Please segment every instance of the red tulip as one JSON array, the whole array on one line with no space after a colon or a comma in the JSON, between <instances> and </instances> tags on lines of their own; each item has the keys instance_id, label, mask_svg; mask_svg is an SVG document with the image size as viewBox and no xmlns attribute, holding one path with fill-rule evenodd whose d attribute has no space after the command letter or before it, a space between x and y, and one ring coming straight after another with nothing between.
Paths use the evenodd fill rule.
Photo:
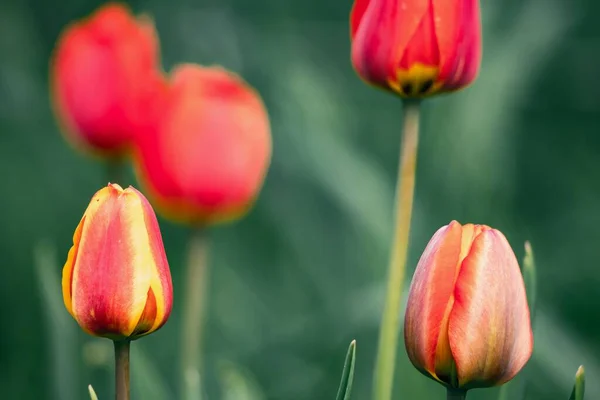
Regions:
<instances>
[{"instance_id":1,"label":"red tulip","mask_svg":"<svg viewBox=\"0 0 600 400\"><path fill-rule=\"evenodd\" d=\"M465 389L497 385L507 382L517 374L530 358L533 346L533 339L529 311L523 279L513 251L502 233L487 226L467 224L463 226L454 221L436 232L423 253L416 269L410 289L405 320L405 344L408 355L414 366L425 374L451 388Z\"/></svg>"},{"instance_id":2,"label":"red tulip","mask_svg":"<svg viewBox=\"0 0 600 400\"><path fill-rule=\"evenodd\" d=\"M157 220L152 208L144 196L133 187L123 190L119 185L110 184L94 195L75 232L67 261L63 269L62 285L64 302L68 311L83 329L90 334L115 340L124 339L134 339L158 330L167 320L171 312L173 292L170 273Z\"/></svg>"},{"instance_id":3,"label":"red tulip","mask_svg":"<svg viewBox=\"0 0 600 400\"><path fill-rule=\"evenodd\" d=\"M481 30L479 0L355 0L351 15L352 63L360 76L366 81L377 86L394 92L403 97L410 98L418 98L462 88L470 84L477 76L481 60Z\"/></svg>"},{"instance_id":4,"label":"red tulip","mask_svg":"<svg viewBox=\"0 0 600 400\"><path fill-rule=\"evenodd\" d=\"M241 216L251 207L262 185L270 162L271 140L268 115L259 95L239 77L221 68L183 65L172 72L172 85L161 120L153 132L139 136L137 143L136 169L152 200L166 216L180 221L203 224L235 219Z\"/></svg>"},{"instance_id":5,"label":"red tulip","mask_svg":"<svg viewBox=\"0 0 600 400\"><path fill-rule=\"evenodd\" d=\"M57 116L67 137L79 147L99 153L110 155L120 155L126 150L132 139L132 135L144 125L154 112L151 108L156 97L155 92L160 89L161 77L160 73L158 39L152 22L147 18L136 19L123 5L109 4L100 8L88 18L74 23L67 27L58 40L50 67L51 95Z\"/></svg>"}]
</instances>

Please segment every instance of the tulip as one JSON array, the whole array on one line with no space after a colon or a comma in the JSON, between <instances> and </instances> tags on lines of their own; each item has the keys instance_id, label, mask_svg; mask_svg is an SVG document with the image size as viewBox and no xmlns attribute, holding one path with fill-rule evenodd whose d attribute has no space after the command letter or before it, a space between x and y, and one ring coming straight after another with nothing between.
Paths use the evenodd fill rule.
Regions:
<instances>
[{"instance_id":1,"label":"tulip","mask_svg":"<svg viewBox=\"0 0 600 400\"><path fill-rule=\"evenodd\" d=\"M271 137L267 112L258 94L239 77L219 67L204 67L193 65L182 65L171 73L171 85L160 121L153 131L141 135L136 141L135 161L137 174L159 212L176 221L198 224L206 224L236 219L245 214L253 204L263 183L271 157Z\"/></svg>"},{"instance_id":2,"label":"tulip","mask_svg":"<svg viewBox=\"0 0 600 400\"><path fill-rule=\"evenodd\" d=\"M156 111L151 108L162 83L159 68L159 52L157 35L152 21L145 17L137 19L123 5L109 4L100 8L88 18L74 23L67 27L58 40L50 66L51 97L57 117L65 135L76 147L103 155L120 156L127 150L135 131L140 129Z\"/></svg>"},{"instance_id":3,"label":"tulip","mask_svg":"<svg viewBox=\"0 0 600 400\"><path fill-rule=\"evenodd\" d=\"M64 302L68 311L83 329L90 334L117 340L132 340L155 331L167 321L172 307L172 286L170 273L157 220L153 210L146 198L132 186L124 190L118 184L110 184L94 195L75 232L72 245L63 269L62 285Z\"/></svg>"},{"instance_id":4,"label":"tulip","mask_svg":"<svg viewBox=\"0 0 600 400\"><path fill-rule=\"evenodd\" d=\"M405 98L420 98L439 93L457 90L470 84L477 76L481 60L481 30L479 0L355 0L351 14L352 63L358 74L367 82L393 92Z\"/></svg>"},{"instance_id":5,"label":"tulip","mask_svg":"<svg viewBox=\"0 0 600 400\"><path fill-rule=\"evenodd\" d=\"M499 385L512 379L522 368L530 358L533 346L533 338L524 284L515 255L506 239L502 233L485 225L462 225L455 221L437 231L425 249L417 266L410 289L405 320L405 345L410 360L417 369L451 389L466 389Z\"/></svg>"}]
</instances>

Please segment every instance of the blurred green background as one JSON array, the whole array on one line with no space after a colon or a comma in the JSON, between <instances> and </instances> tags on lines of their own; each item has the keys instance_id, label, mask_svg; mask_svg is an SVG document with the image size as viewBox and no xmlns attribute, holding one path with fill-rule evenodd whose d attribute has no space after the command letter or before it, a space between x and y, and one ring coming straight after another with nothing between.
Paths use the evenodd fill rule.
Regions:
<instances>
[{"instance_id":1,"label":"blurred green background","mask_svg":"<svg viewBox=\"0 0 600 400\"><path fill-rule=\"evenodd\" d=\"M211 400L334 399L348 342L358 339L354 400L369 399L392 223L392 203L398 155L401 103L392 96L368 87L357 78L349 63L349 0L179 0L130 1L134 11L153 14L162 43L163 65L168 70L179 61L221 64L241 74L262 93L271 115L274 145L273 162L258 204L247 218L238 223L213 229L208 320L205 348L205 387ZM508 399L567 399L577 366L586 364L588 399L600 398L600 295L600 134L600 50L599 3L593 0L482 0L485 54L480 78L470 89L425 103L409 264L409 275L431 235L450 220L488 224L503 231L521 259L524 240L531 240L538 264L539 290L535 352L523 376L511 386ZM56 38L64 25L93 11L101 2L89 0L3 0L0 4L0 280L0 399L86 399L86 385L92 382L101 400L112 398L112 348L109 341L85 336L63 307L59 279L74 230L93 193L107 182L102 165L72 151L58 132L48 101L48 60ZM175 399L178 391L178 353L186 230L161 219L175 290L175 307L169 323L154 335L133 344L133 399ZM411 368L401 344L394 399L443 398L443 389ZM470 399L495 399L498 389L472 391ZM125 184L136 184L131 172Z\"/></svg>"}]
</instances>

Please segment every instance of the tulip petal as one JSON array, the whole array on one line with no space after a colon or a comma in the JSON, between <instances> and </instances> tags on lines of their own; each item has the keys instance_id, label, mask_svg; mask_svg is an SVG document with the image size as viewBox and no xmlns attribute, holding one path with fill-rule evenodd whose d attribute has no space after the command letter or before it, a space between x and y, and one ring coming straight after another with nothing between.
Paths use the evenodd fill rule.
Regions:
<instances>
[{"instance_id":1,"label":"tulip petal","mask_svg":"<svg viewBox=\"0 0 600 400\"><path fill-rule=\"evenodd\" d=\"M84 216L78 225L73 236L73 244L68 253L67 260L63 268L62 277L62 284L63 300L66 308L71 315L74 316L72 305L72 287L73 271L75 264L77 258L82 229L85 222L85 214Z\"/></svg>"},{"instance_id":2,"label":"tulip petal","mask_svg":"<svg viewBox=\"0 0 600 400\"><path fill-rule=\"evenodd\" d=\"M481 232L475 239L468 255L462 263L454 292L454 303L448 325L449 341L453 357L456 364L459 386L465 388L479 387L503 383L511 379L524 365L531 355L533 342L526 296L523 281L516 258L505 237L497 230L489 229Z\"/></svg>"},{"instance_id":3,"label":"tulip petal","mask_svg":"<svg viewBox=\"0 0 600 400\"><path fill-rule=\"evenodd\" d=\"M436 36L433 9L431 2L433 0L429 0L428 6L418 26L410 38L406 47L400 54L402 54L398 67L404 70L410 69L413 65L418 64L435 67L439 66L440 58L440 53L438 45L438 40Z\"/></svg>"},{"instance_id":4,"label":"tulip petal","mask_svg":"<svg viewBox=\"0 0 600 400\"><path fill-rule=\"evenodd\" d=\"M440 379L436 372L436 351L450 351L438 347L442 333L442 327L447 324L449 313L448 306L453 293L457 270L450 266L458 266L461 245L462 227L458 222L453 221L448 225L440 228L431 239L423 253L415 271L410 290L405 319L405 342L408 355L412 363L419 369L423 369L435 378ZM441 342L441 347L449 346Z\"/></svg>"},{"instance_id":5,"label":"tulip petal","mask_svg":"<svg viewBox=\"0 0 600 400\"><path fill-rule=\"evenodd\" d=\"M465 13L463 28L463 39L461 45L460 51L462 55L463 63L459 74L455 70L454 79L450 80L446 85L449 89L458 89L467 85L476 79L480 68L482 56L482 44L481 23L480 10L478 0L469 0L469 5L468 12Z\"/></svg>"},{"instance_id":6,"label":"tulip petal","mask_svg":"<svg viewBox=\"0 0 600 400\"><path fill-rule=\"evenodd\" d=\"M196 103L183 102L183 107L178 108L172 120L172 131L187 124L190 129L183 129L181 134L187 134L188 138L171 142L173 153L179 155L177 163L173 163L182 191L194 198L202 198L209 214L229 206L233 211L247 203L247 199L254 197L264 178L265 164L270 158L270 131L268 125L268 118L258 96L238 79L226 71L219 68L207 69L193 69L202 84L202 95L189 93L196 98ZM198 153L182 151L181 146L190 146L209 150L199 158ZM174 73L176 85L178 75L189 73L191 69L182 68ZM190 81L186 79L184 85ZM222 160L229 160L225 164Z\"/></svg>"},{"instance_id":7,"label":"tulip petal","mask_svg":"<svg viewBox=\"0 0 600 400\"><path fill-rule=\"evenodd\" d=\"M101 7L88 18L70 25L61 35L57 43L50 65L52 102L65 134L77 144L101 154L121 154L128 146L134 132L151 116L147 106L153 102L154 83L159 73L157 69L159 53L156 32L148 17L137 21L125 6L113 2Z\"/></svg>"},{"instance_id":8,"label":"tulip petal","mask_svg":"<svg viewBox=\"0 0 600 400\"><path fill-rule=\"evenodd\" d=\"M150 333L158 329L166 322L170 315L172 307L172 283L169 266L166 256L158 222L154 212L150 204L143 195L133 188L128 189L136 192L139 197L144 213L150 251L153 262L149 265L151 270L151 274L150 289L148 295L148 303L155 303L154 319L151 319L152 314L152 310L145 310L139 321L146 319L153 322L144 333Z\"/></svg>"},{"instance_id":9,"label":"tulip petal","mask_svg":"<svg viewBox=\"0 0 600 400\"><path fill-rule=\"evenodd\" d=\"M413 35L404 50L393 58L396 59L400 58L398 64L393 66L393 70L392 74L396 78L390 80L389 84L396 92L407 97L416 97L428 95L440 89L441 84L437 82L439 71L440 54L434 27L433 11L430 0L427 10Z\"/></svg>"},{"instance_id":10,"label":"tulip petal","mask_svg":"<svg viewBox=\"0 0 600 400\"><path fill-rule=\"evenodd\" d=\"M144 309L131 335L135 337L139 337L145 334L151 333L153 331L152 327L157 319L157 300L151 287L148 291L146 302Z\"/></svg>"},{"instance_id":11,"label":"tulip petal","mask_svg":"<svg viewBox=\"0 0 600 400\"><path fill-rule=\"evenodd\" d=\"M433 0L435 26L441 58L440 62L441 68L438 80L444 82L444 88L449 89L459 88L467 84L475 79L479 69L481 60L481 28L479 0L465 0L459 1Z\"/></svg>"},{"instance_id":12,"label":"tulip petal","mask_svg":"<svg viewBox=\"0 0 600 400\"><path fill-rule=\"evenodd\" d=\"M413 37L427 12L431 0L416 0L408 2L381 0L371 0L362 17L357 27L351 28L354 32L352 47L352 62L359 75L365 80L387 88L389 80L395 80L398 67L408 43ZM358 13L364 5L357 5Z\"/></svg>"},{"instance_id":13,"label":"tulip petal","mask_svg":"<svg viewBox=\"0 0 600 400\"><path fill-rule=\"evenodd\" d=\"M351 32L351 37L354 38L355 34L358 29L358 27L363 16L366 11L369 4L371 0L355 0L351 12L350 20Z\"/></svg>"},{"instance_id":14,"label":"tulip petal","mask_svg":"<svg viewBox=\"0 0 600 400\"><path fill-rule=\"evenodd\" d=\"M201 223L218 222L235 218L244 214L254 202L263 183L271 157L271 137L268 115L259 95L238 76L221 68L213 67L203 67L188 64L177 67L172 73L172 85L167 106L157 132L142 138L136 143L136 171L154 202L164 214L179 221Z\"/></svg>"},{"instance_id":15,"label":"tulip petal","mask_svg":"<svg viewBox=\"0 0 600 400\"><path fill-rule=\"evenodd\" d=\"M125 193L116 185L110 185L99 192L86 211L86 223L83 227L78 255L73 269L72 306L79 324L95 334L104 335L129 336L135 328L145 307L151 278L149 267L153 261L148 245L144 218L137 196L129 196L126 202L118 198Z\"/></svg>"}]
</instances>

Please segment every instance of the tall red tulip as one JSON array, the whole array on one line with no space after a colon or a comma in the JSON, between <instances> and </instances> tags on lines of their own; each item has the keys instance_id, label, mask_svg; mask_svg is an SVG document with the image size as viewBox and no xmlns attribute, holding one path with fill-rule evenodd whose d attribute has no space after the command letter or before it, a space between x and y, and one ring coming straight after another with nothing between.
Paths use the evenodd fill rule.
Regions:
<instances>
[{"instance_id":1,"label":"tall red tulip","mask_svg":"<svg viewBox=\"0 0 600 400\"><path fill-rule=\"evenodd\" d=\"M152 208L144 196L132 187L123 190L119 185L110 184L94 195L74 234L73 243L63 270L62 285L64 302L68 311L83 329L90 334L115 340L134 339L158 330L167 320L171 312L173 292L170 273L157 220Z\"/></svg>"},{"instance_id":2,"label":"tall red tulip","mask_svg":"<svg viewBox=\"0 0 600 400\"><path fill-rule=\"evenodd\" d=\"M202 67L195 65L182 65L171 73L171 86L160 122L153 131L140 135L136 143L136 169L152 200L165 215L179 221L201 224L211 223L238 218L251 207L261 188L270 162L271 150L271 139L268 115L259 95L239 77L219 67Z\"/></svg>"},{"instance_id":3,"label":"tall red tulip","mask_svg":"<svg viewBox=\"0 0 600 400\"><path fill-rule=\"evenodd\" d=\"M61 35L56 45L50 66L51 97L58 119L67 138L77 146L93 152L108 155L119 155L126 151L136 130L140 129L155 112L152 107L161 83L158 40L153 23L147 18L137 18L123 5L109 3L96 11L89 17L69 25Z\"/></svg>"},{"instance_id":4,"label":"tall red tulip","mask_svg":"<svg viewBox=\"0 0 600 400\"><path fill-rule=\"evenodd\" d=\"M462 88L470 84L477 76L481 60L481 32L479 0L355 0L351 15L352 63L357 72L365 81L382 88L392 91L405 98L418 98Z\"/></svg>"},{"instance_id":5,"label":"tall red tulip","mask_svg":"<svg viewBox=\"0 0 600 400\"><path fill-rule=\"evenodd\" d=\"M530 358L533 346L533 339L525 288L519 266L511 247L502 233L487 226L467 224L463 226L454 221L436 232L423 253L416 269L410 289L405 320L405 343L408 356L417 369L450 388L465 389L498 385L506 382L514 377Z\"/></svg>"}]
</instances>

